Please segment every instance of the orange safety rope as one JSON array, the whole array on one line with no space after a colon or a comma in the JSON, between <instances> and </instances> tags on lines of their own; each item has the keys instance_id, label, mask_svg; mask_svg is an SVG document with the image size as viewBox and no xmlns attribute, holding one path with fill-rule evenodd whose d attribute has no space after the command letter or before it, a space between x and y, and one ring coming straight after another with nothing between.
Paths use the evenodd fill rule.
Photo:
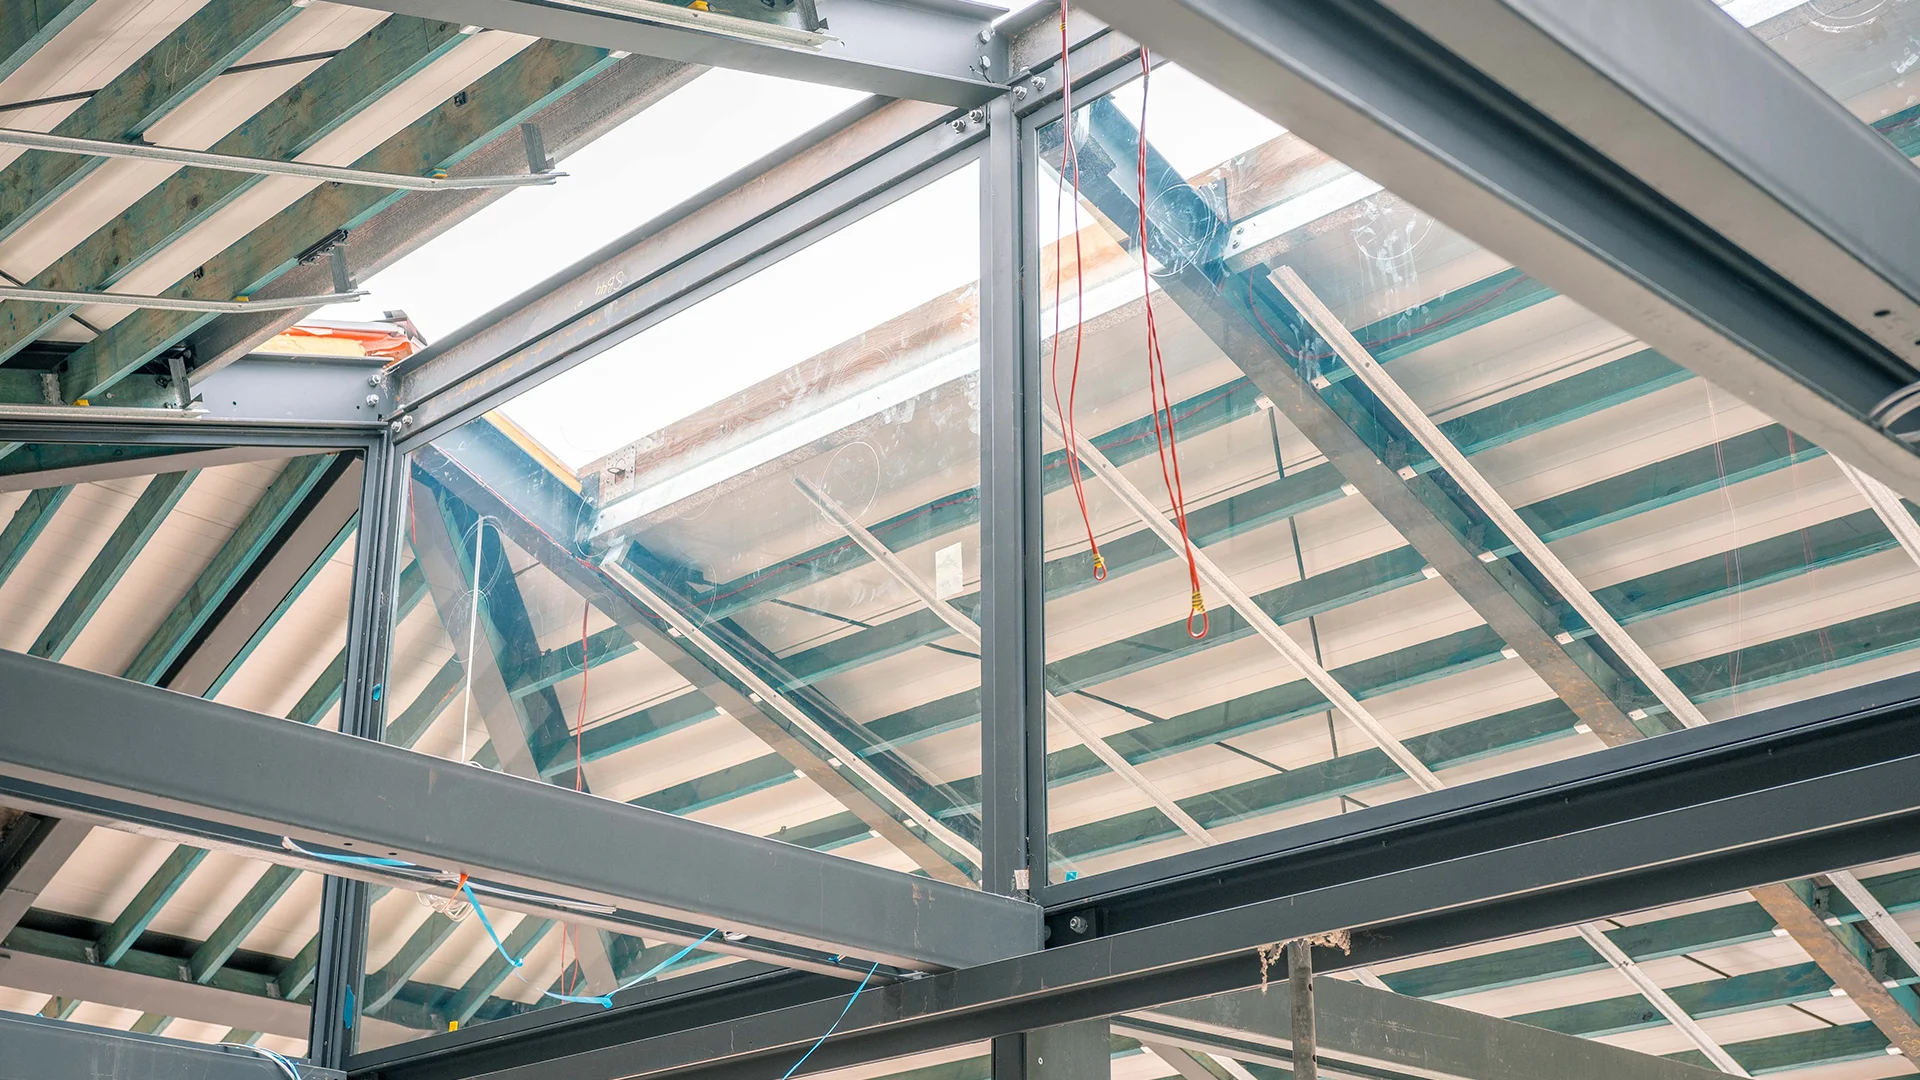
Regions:
<instances>
[{"instance_id":1,"label":"orange safety rope","mask_svg":"<svg viewBox=\"0 0 1920 1080\"><path fill-rule=\"evenodd\" d=\"M1163 477L1182 542L1191 586L1191 605L1186 629L1192 639L1205 638L1210 626L1210 617L1206 611L1195 555L1189 534L1184 489L1178 459L1174 411L1159 339L1153 304L1153 291L1147 246L1149 231L1147 168L1148 162L1147 117L1152 63L1147 49L1141 48L1142 82L1141 118L1138 127L1137 160L1140 260L1143 278L1148 376L1156 441Z\"/></svg>"},{"instance_id":2,"label":"orange safety rope","mask_svg":"<svg viewBox=\"0 0 1920 1080\"><path fill-rule=\"evenodd\" d=\"M1064 407L1061 398L1059 379L1061 320L1062 243L1056 237L1055 252L1054 329L1050 362L1050 377L1055 410L1061 419L1068 472L1092 555L1094 581L1106 581L1107 569L1090 520L1076 440L1075 405L1082 352L1084 321L1084 273L1080 232L1080 181L1078 156L1073 131L1072 76L1070 67L1068 31L1069 0L1061 0L1060 7L1063 149L1062 174L1071 182L1076 284L1076 320L1072 367ZM1055 222L1061 222L1065 188L1057 188Z\"/></svg>"}]
</instances>

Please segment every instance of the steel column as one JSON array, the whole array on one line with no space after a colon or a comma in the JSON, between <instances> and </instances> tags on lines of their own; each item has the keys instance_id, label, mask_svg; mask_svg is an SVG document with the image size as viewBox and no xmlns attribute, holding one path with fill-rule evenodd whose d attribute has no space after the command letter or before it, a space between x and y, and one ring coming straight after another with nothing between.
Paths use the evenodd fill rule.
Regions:
<instances>
[{"instance_id":1,"label":"steel column","mask_svg":"<svg viewBox=\"0 0 1920 1080\"><path fill-rule=\"evenodd\" d=\"M1035 243L1027 212L1033 196L1032 137L1017 120L1010 99L1001 96L987 105L988 140L981 170L981 451L980 494L982 679L981 780L983 875L986 888L1016 894L1033 892L1046 879L1045 732L1039 721L1044 667L1041 449L1032 377L1037 368L1037 338L1029 322L1030 300L1037 300L1037 285L1025 274Z\"/></svg>"},{"instance_id":2,"label":"steel column","mask_svg":"<svg viewBox=\"0 0 1920 1080\"><path fill-rule=\"evenodd\" d=\"M404 462L384 431L367 445L363 455L354 569L345 650L345 673L340 704L340 732L378 742L384 729L385 697L383 690L388 665L402 512ZM354 1050L369 917L369 892L366 882L330 875L323 884L307 1058L328 1068L339 1068Z\"/></svg>"}]
</instances>

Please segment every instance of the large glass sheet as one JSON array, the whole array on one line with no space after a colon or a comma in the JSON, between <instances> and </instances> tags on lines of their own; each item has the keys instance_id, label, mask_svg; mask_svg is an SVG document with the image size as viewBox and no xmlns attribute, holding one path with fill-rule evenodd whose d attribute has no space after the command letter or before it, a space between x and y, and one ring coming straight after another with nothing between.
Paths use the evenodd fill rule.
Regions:
<instances>
[{"instance_id":1,"label":"large glass sheet","mask_svg":"<svg viewBox=\"0 0 1920 1080\"><path fill-rule=\"evenodd\" d=\"M1057 428L1046 441L1048 769L1052 880L1084 875L1910 671L1920 656L1920 573L1847 475L1820 450L1417 209L1418 192L1392 193L1171 66L1153 75L1147 110L1146 196L1140 195L1141 80L1075 108L1079 200L1062 123L1041 130L1043 369L1048 404L1077 434L1078 485ZM1366 380L1296 309L1290 295L1348 332L1384 379ZM1463 473L1424 446L1415 424L1438 424L1437 447L1465 457ZM1137 239L1144 200L1150 259L1143 270ZM1497 509L1515 511L1523 527L1503 530Z\"/></svg>"},{"instance_id":2,"label":"large glass sheet","mask_svg":"<svg viewBox=\"0 0 1920 1080\"><path fill-rule=\"evenodd\" d=\"M978 167L969 162L635 336L439 441L413 459L386 730L388 741L880 865L972 884L976 874L979 655L968 637L979 591ZM672 954L663 943L503 919L495 927L527 960L507 978L484 931L393 893L374 905L368 968L410 972L411 986L383 1008L422 1004L433 1021L466 1023L556 1003L551 994L600 994ZM696 952L660 977L729 959ZM618 610L587 596L623 596Z\"/></svg>"},{"instance_id":3,"label":"large glass sheet","mask_svg":"<svg viewBox=\"0 0 1920 1080\"><path fill-rule=\"evenodd\" d=\"M1723 10L1753 32L1862 121L1869 124L1910 157L1920 150L1920 43L1920 3L1903 0L1718 0Z\"/></svg>"},{"instance_id":4,"label":"large glass sheet","mask_svg":"<svg viewBox=\"0 0 1920 1080\"><path fill-rule=\"evenodd\" d=\"M516 189L472 214L367 280L370 298L324 309L323 318L376 320L390 309L402 309L428 339L436 341L602 247L613 238L645 224L866 97L859 92L743 71L689 68L637 56L626 62L658 69L648 92L663 95L624 123L555 164L566 176L553 185Z\"/></svg>"},{"instance_id":5,"label":"large glass sheet","mask_svg":"<svg viewBox=\"0 0 1920 1080\"><path fill-rule=\"evenodd\" d=\"M357 456L296 447L0 442L0 647L308 724L336 726L362 469ZM0 1008L199 1041L253 1042L287 1054L306 1049L321 876L111 828L90 829L0 806L0 851L31 851L14 882L34 882L38 891L17 924L0 926L0 947L16 956L60 960L62 964L0 964ZM153 988L183 977L199 991L156 995ZM111 969L88 973L75 962Z\"/></svg>"}]
</instances>

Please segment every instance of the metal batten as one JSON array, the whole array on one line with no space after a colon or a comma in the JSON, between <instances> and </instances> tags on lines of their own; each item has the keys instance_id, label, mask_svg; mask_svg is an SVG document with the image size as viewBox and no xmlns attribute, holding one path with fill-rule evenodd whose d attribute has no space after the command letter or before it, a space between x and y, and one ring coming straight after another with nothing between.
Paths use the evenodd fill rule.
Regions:
<instances>
[{"instance_id":1,"label":"metal batten","mask_svg":"<svg viewBox=\"0 0 1920 1080\"><path fill-rule=\"evenodd\" d=\"M742 18L721 12L684 7L650 0L559 0L561 6L592 12L636 18L669 26L689 28L757 43L817 49L836 39L827 34Z\"/></svg>"},{"instance_id":2,"label":"metal batten","mask_svg":"<svg viewBox=\"0 0 1920 1080\"><path fill-rule=\"evenodd\" d=\"M900 811L948 847L978 864L981 856L978 847L960 836L923 808L870 765L863 756L844 745L806 713L730 653L667 600L612 559L608 558L600 564L602 570L636 597L690 643L717 662L732 676L799 729Z\"/></svg>"},{"instance_id":3,"label":"metal batten","mask_svg":"<svg viewBox=\"0 0 1920 1080\"><path fill-rule=\"evenodd\" d=\"M1621 973L1668 1021L1687 1035L1710 1061L1723 1072L1744 1077L1751 1075L1721 1046L1624 952L1593 924L1582 924L1577 928L1582 938L1613 967Z\"/></svg>"},{"instance_id":4,"label":"metal batten","mask_svg":"<svg viewBox=\"0 0 1920 1080\"><path fill-rule=\"evenodd\" d=\"M1855 907L1887 942L1889 947L1915 972L1920 972L1920 945L1916 945L1911 934L1901 927L1890 912L1851 871L1833 871L1827 875L1834 885Z\"/></svg>"},{"instance_id":5,"label":"metal batten","mask_svg":"<svg viewBox=\"0 0 1920 1080\"><path fill-rule=\"evenodd\" d=\"M553 172L521 175L459 177L416 177L321 164L271 160L181 148L0 128L0 143L44 151L165 162L186 166L260 175L285 175L318 181L417 191L434 191L509 188L549 185L565 174Z\"/></svg>"},{"instance_id":6,"label":"metal batten","mask_svg":"<svg viewBox=\"0 0 1920 1080\"><path fill-rule=\"evenodd\" d=\"M1196 547L1191 551L1202 580L1222 595L1260 637L1282 654L1344 716L1362 730L1394 763L1425 791L1436 791L1446 785L1378 721L1370 712L1219 568L1203 551ZM1076 433L1075 439L1080 459L1087 464L1149 529L1178 554L1184 554L1188 547L1172 524L1095 445ZM1064 436L1059 417L1047 406L1042 414L1047 425L1056 435Z\"/></svg>"},{"instance_id":7,"label":"metal batten","mask_svg":"<svg viewBox=\"0 0 1920 1080\"><path fill-rule=\"evenodd\" d=\"M1703 713L1637 643L1471 463L1290 267L1279 267L1270 276L1271 281L1355 374L1382 402L1513 543L1684 726L1699 727L1709 723Z\"/></svg>"},{"instance_id":8,"label":"metal batten","mask_svg":"<svg viewBox=\"0 0 1920 1080\"><path fill-rule=\"evenodd\" d=\"M0 301L25 301L75 305L96 304L164 310L226 314L319 307L352 301L370 295L365 289L345 293L266 299L221 301L150 295L40 289L0 285Z\"/></svg>"},{"instance_id":9,"label":"metal batten","mask_svg":"<svg viewBox=\"0 0 1920 1080\"><path fill-rule=\"evenodd\" d=\"M1849 479L1913 561L1920 565L1920 526L1902 504L1900 495L1873 477L1836 458L1832 459L1843 475Z\"/></svg>"},{"instance_id":10,"label":"metal batten","mask_svg":"<svg viewBox=\"0 0 1920 1080\"><path fill-rule=\"evenodd\" d=\"M825 517L855 541L864 551L918 597L928 609L977 648L982 647L983 637L979 625L944 599L894 553L858 523L830 497L803 478L795 477L793 482ZM1122 755L1112 749L1101 736L1049 692L1043 691L1047 715L1069 729L1099 760L1143 794L1188 836L1209 847L1220 842Z\"/></svg>"}]
</instances>

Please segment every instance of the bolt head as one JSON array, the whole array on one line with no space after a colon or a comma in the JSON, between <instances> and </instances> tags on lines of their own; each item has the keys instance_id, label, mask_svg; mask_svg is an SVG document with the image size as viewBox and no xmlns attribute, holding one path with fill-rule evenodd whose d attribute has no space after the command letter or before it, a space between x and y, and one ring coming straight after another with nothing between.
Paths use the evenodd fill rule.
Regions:
<instances>
[{"instance_id":1,"label":"bolt head","mask_svg":"<svg viewBox=\"0 0 1920 1080\"><path fill-rule=\"evenodd\" d=\"M366 397L366 404L370 407L377 407L380 403L380 396L377 394L368 394Z\"/></svg>"},{"instance_id":2,"label":"bolt head","mask_svg":"<svg viewBox=\"0 0 1920 1080\"><path fill-rule=\"evenodd\" d=\"M1090 920L1085 915L1073 915L1069 921L1069 927L1074 933L1082 934L1087 933L1091 926Z\"/></svg>"},{"instance_id":3,"label":"bolt head","mask_svg":"<svg viewBox=\"0 0 1920 1080\"><path fill-rule=\"evenodd\" d=\"M1047 85L1047 78L1043 75L1033 75L1029 81L1029 84L1033 90L1038 91L1045 89Z\"/></svg>"},{"instance_id":4,"label":"bolt head","mask_svg":"<svg viewBox=\"0 0 1920 1080\"><path fill-rule=\"evenodd\" d=\"M964 117L952 121L953 130L959 133L964 133L968 125L968 120Z\"/></svg>"},{"instance_id":5,"label":"bolt head","mask_svg":"<svg viewBox=\"0 0 1920 1080\"><path fill-rule=\"evenodd\" d=\"M1012 92L1013 99L1017 102L1025 100L1028 95L1027 89L1023 87L1015 87Z\"/></svg>"}]
</instances>

